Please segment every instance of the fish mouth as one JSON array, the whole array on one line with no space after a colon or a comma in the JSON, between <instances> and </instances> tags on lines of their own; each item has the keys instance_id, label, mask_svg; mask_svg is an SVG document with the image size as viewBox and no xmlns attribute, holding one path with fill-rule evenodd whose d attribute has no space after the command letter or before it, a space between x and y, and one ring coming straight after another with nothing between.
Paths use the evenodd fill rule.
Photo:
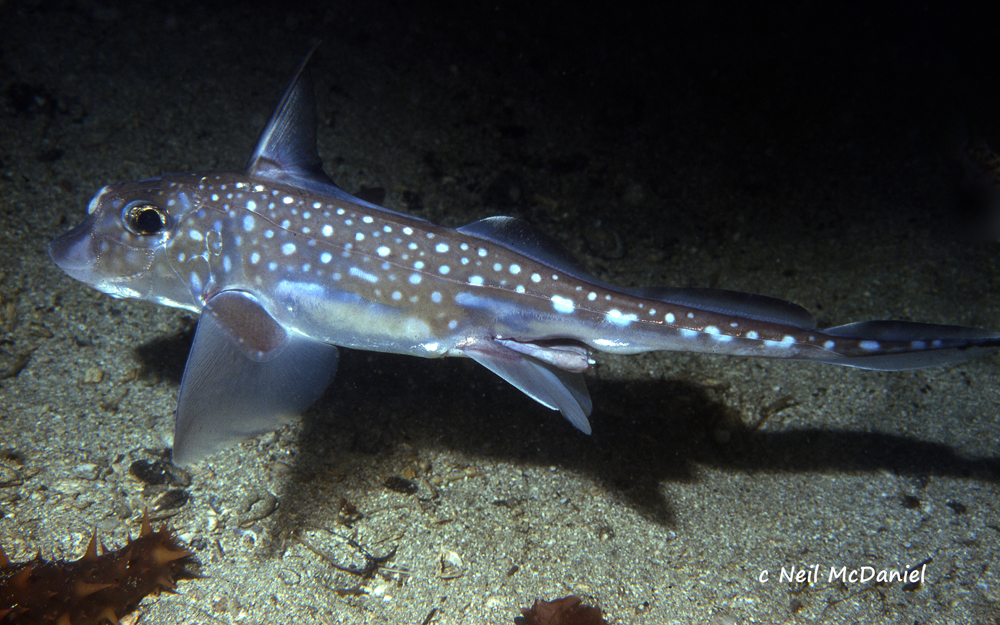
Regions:
<instances>
[{"instance_id":1,"label":"fish mouth","mask_svg":"<svg viewBox=\"0 0 1000 625\"><path fill-rule=\"evenodd\" d=\"M91 229L94 219L89 217L65 234L55 239L48 244L48 253L53 262L66 273L77 280L86 281L97 260L97 256L90 247L92 242Z\"/></svg>"}]
</instances>

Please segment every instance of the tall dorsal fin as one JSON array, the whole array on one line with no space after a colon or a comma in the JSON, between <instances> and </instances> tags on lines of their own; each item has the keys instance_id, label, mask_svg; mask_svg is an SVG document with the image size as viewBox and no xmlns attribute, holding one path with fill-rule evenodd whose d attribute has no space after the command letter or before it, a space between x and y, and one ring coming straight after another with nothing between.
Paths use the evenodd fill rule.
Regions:
<instances>
[{"instance_id":1,"label":"tall dorsal fin","mask_svg":"<svg viewBox=\"0 0 1000 625\"><path fill-rule=\"evenodd\" d=\"M248 176L286 184L339 198L348 202L400 214L356 197L339 188L324 172L317 148L317 117L313 85L307 66L318 45L317 43L304 58L261 134L246 166L246 172ZM410 217L421 221L426 220Z\"/></svg>"},{"instance_id":2,"label":"tall dorsal fin","mask_svg":"<svg viewBox=\"0 0 1000 625\"><path fill-rule=\"evenodd\" d=\"M322 163L317 150L317 119L314 92L311 78L307 68L308 63L319 44L315 45L304 58L261 134L246 166L246 171L249 176L301 185L310 182L334 185L322 170Z\"/></svg>"}]
</instances>

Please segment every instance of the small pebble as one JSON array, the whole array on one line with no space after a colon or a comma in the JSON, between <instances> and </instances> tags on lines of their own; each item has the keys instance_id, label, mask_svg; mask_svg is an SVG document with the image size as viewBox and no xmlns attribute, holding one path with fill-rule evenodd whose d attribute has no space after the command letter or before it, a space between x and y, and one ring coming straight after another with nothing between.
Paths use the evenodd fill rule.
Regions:
<instances>
[{"instance_id":1,"label":"small pebble","mask_svg":"<svg viewBox=\"0 0 1000 625\"><path fill-rule=\"evenodd\" d=\"M79 478L89 480L94 480L98 478L100 472L100 468L98 465L90 463L83 463L78 465L71 470L72 475Z\"/></svg>"}]
</instances>

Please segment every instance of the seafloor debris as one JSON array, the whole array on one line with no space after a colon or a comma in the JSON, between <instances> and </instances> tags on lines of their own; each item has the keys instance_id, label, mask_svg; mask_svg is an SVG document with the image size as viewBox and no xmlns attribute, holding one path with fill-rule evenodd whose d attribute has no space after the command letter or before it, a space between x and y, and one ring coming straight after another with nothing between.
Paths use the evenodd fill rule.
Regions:
<instances>
[{"instance_id":1,"label":"seafloor debris","mask_svg":"<svg viewBox=\"0 0 1000 625\"><path fill-rule=\"evenodd\" d=\"M173 591L177 577L186 573L185 561L194 553L181 545L165 526L154 532L144 514L140 536L120 549L97 555L97 533L91 538L84 556L76 561L47 561L38 556L27 562L11 562L0 546L0 625L22 625L48 623L63 625L90 625L117 624L119 618L134 610L145 596L163 591Z\"/></svg>"},{"instance_id":2,"label":"seafloor debris","mask_svg":"<svg viewBox=\"0 0 1000 625\"><path fill-rule=\"evenodd\" d=\"M536 600L531 609L521 609L526 625L610 625L603 619L601 609L582 604L582 599L573 595L547 602Z\"/></svg>"}]
</instances>

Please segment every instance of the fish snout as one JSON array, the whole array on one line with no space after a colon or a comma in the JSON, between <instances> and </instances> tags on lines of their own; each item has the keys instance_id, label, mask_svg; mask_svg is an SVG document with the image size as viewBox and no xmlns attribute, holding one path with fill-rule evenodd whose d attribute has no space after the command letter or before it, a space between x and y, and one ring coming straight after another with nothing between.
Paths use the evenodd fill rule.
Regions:
<instances>
[{"instance_id":1,"label":"fish snout","mask_svg":"<svg viewBox=\"0 0 1000 625\"><path fill-rule=\"evenodd\" d=\"M50 257L57 266L74 279L89 282L88 277L97 260L97 255L92 248L93 239L92 234L92 227L95 220L93 214L71 230L50 242L48 246L48 252Z\"/></svg>"}]
</instances>

